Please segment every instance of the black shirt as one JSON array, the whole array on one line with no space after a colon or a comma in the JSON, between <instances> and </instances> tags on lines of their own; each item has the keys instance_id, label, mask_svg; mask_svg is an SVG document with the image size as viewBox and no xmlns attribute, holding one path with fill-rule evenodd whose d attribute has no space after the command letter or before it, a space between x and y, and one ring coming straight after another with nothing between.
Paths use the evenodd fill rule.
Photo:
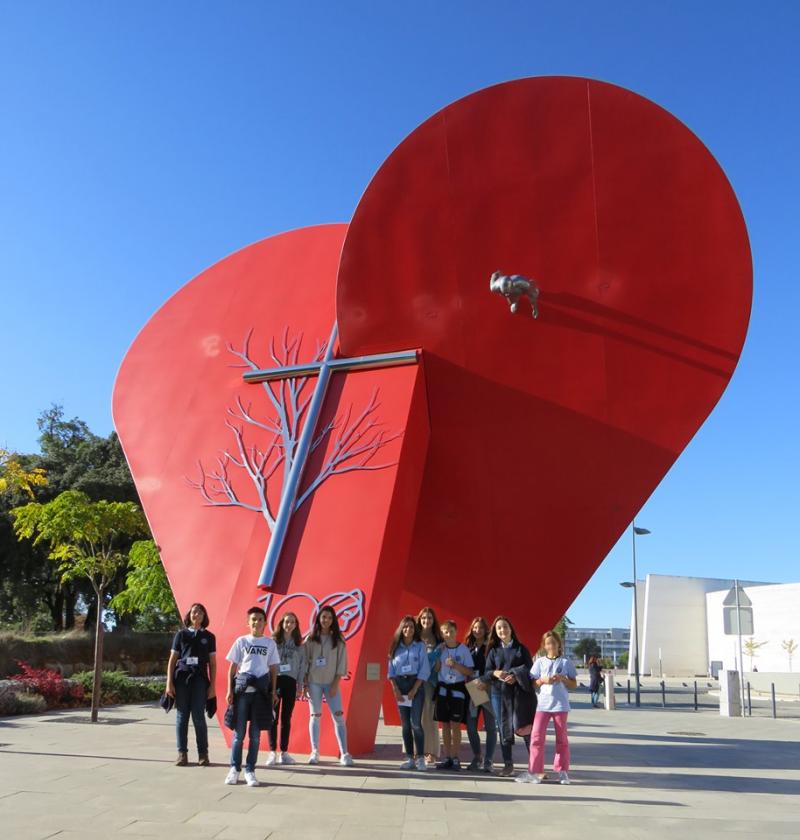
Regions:
<instances>
[{"instance_id":1,"label":"black shirt","mask_svg":"<svg viewBox=\"0 0 800 840\"><path fill-rule=\"evenodd\" d=\"M172 643L172 650L178 652L179 665L196 666L201 674L207 674L210 655L216 652L216 642L214 634L204 628L196 631L190 628L184 628L176 633ZM195 663L192 658L197 659Z\"/></svg>"}]
</instances>

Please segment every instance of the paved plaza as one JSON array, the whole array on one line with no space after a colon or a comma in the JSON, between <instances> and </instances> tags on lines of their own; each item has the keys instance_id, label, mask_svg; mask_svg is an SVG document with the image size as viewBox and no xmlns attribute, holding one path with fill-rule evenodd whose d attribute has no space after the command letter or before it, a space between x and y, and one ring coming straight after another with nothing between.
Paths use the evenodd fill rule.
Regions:
<instances>
[{"instance_id":1,"label":"paved plaza","mask_svg":"<svg viewBox=\"0 0 800 840\"><path fill-rule=\"evenodd\" d=\"M331 758L318 767L259 769L260 788L224 786L227 752L219 729L210 728L212 768L174 768L174 718L153 705L128 705L102 710L102 723L92 726L84 709L0 720L0 836L5 840L83 840L146 837L258 840L407 839L429 837L488 838L536 836L649 839L800 836L800 721L789 719L726 719L713 712L619 709L611 713L579 703L570 716L573 785L521 785L507 779L462 773L400 771L399 729L380 726L376 753L358 758L355 768L342 768Z\"/></svg>"}]
</instances>

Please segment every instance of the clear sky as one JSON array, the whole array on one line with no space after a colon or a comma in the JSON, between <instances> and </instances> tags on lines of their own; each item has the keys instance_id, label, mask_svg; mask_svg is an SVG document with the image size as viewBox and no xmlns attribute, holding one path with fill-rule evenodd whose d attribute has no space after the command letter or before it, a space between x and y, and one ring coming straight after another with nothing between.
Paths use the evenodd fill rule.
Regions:
<instances>
[{"instance_id":1,"label":"clear sky","mask_svg":"<svg viewBox=\"0 0 800 840\"><path fill-rule=\"evenodd\" d=\"M135 334L167 297L198 272L240 247L279 231L323 222L347 221L376 168L406 134L437 109L481 87L525 75L583 75L626 86L667 108L698 134L722 164L742 204L754 255L755 295L749 335L739 367L717 408L636 519L654 533L638 542L639 572L798 581L798 358L800 354L798 105L800 4L789 2L398 2L128 2L0 0L0 290L3 356L0 371L0 447L36 451L36 415L54 401L104 435L111 431L110 396L116 370ZM627 625L630 594L617 585L630 577L630 534L611 553L568 613L577 624Z\"/></svg>"}]
</instances>

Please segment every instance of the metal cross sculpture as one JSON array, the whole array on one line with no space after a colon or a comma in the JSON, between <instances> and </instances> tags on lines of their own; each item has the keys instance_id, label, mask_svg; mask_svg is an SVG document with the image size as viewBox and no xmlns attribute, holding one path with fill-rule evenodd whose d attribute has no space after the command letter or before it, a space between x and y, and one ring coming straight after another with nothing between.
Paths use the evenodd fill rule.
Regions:
<instances>
[{"instance_id":1,"label":"metal cross sculpture","mask_svg":"<svg viewBox=\"0 0 800 840\"><path fill-rule=\"evenodd\" d=\"M316 375L317 379L290 468L282 486L279 504L270 540L258 583L258 587L269 588L272 584L282 552L292 515L296 508L298 491L305 467L312 449L316 430L332 374L339 371L365 370L415 364L419 353L413 350L348 358L334 358L334 350L338 336L338 325L334 324L323 358L306 364L300 364L264 369L251 370L243 375L244 382L252 384Z\"/></svg>"}]
</instances>

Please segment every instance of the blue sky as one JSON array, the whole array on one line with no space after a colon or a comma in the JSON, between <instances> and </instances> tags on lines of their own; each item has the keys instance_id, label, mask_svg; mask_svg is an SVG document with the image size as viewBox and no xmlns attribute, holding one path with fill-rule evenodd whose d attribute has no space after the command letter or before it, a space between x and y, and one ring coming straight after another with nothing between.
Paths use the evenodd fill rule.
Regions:
<instances>
[{"instance_id":1,"label":"blue sky","mask_svg":"<svg viewBox=\"0 0 800 840\"><path fill-rule=\"evenodd\" d=\"M749 335L738 370L716 410L642 510L637 521L654 533L638 542L640 572L798 581L798 375L800 299L797 278L799 165L797 33L800 5L789 2L551 3L529 2L143 2L0 2L0 290L3 348L0 376L0 445L21 451L36 450L36 415L55 400L102 435L111 431L110 398L115 372L134 335L169 295L194 275L232 251L276 232L327 221L347 221L374 171L400 140L431 113L480 87L520 76L563 74L595 77L630 88L669 109L708 145L733 183L748 223L755 268L755 296ZM628 624L630 596L617 583L630 577L630 534L614 549L569 612L576 624Z\"/></svg>"}]
</instances>

